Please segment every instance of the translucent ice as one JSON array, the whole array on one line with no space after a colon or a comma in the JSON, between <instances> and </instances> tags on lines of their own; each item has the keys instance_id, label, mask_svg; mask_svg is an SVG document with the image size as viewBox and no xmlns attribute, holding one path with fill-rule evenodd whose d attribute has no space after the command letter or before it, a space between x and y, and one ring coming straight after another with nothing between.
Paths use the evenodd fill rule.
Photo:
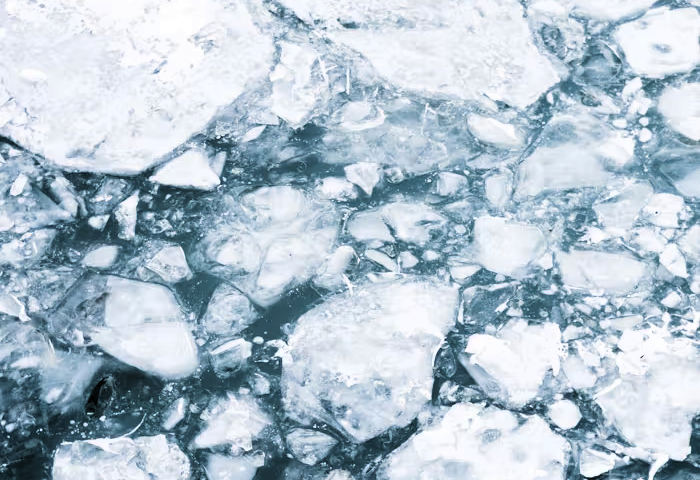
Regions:
<instances>
[{"instance_id":1,"label":"translucent ice","mask_svg":"<svg viewBox=\"0 0 700 480\"><path fill-rule=\"evenodd\" d=\"M690 71L700 62L700 46L697 41L700 36L700 15L695 8L682 8L671 10L667 8L657 8L650 11L641 18L622 25L615 32L615 38L624 51L627 60L636 74L656 78L660 78L668 75Z\"/></svg>"},{"instance_id":2,"label":"translucent ice","mask_svg":"<svg viewBox=\"0 0 700 480\"><path fill-rule=\"evenodd\" d=\"M149 437L85 440L61 444L55 452L52 470L53 480L74 480L78 478L94 480L190 480L190 463L187 457L175 444L168 441L164 435L159 436Z\"/></svg>"},{"instance_id":3,"label":"translucent ice","mask_svg":"<svg viewBox=\"0 0 700 480\"><path fill-rule=\"evenodd\" d=\"M283 388L285 408L291 417L303 423L319 419L334 425L355 441L363 442L394 426L406 426L431 397L432 379L432 359L443 337L454 323L458 292L453 287L425 279L407 278L373 284L369 283L354 287L353 291L333 296L301 317L289 339L290 360L283 362Z\"/></svg>"},{"instance_id":4,"label":"translucent ice","mask_svg":"<svg viewBox=\"0 0 700 480\"><path fill-rule=\"evenodd\" d=\"M476 251L476 259L483 267L495 272L511 276L517 276L522 275L529 264L544 254L546 246L546 242L542 233L538 228L527 224L509 221L500 217L480 217L475 220L474 227L474 247Z\"/></svg>"},{"instance_id":5,"label":"translucent ice","mask_svg":"<svg viewBox=\"0 0 700 480\"><path fill-rule=\"evenodd\" d=\"M689 139L696 141L700 141L700 83L686 83L676 88L670 87L665 90L659 98L658 109L672 128Z\"/></svg>"},{"instance_id":6,"label":"translucent ice","mask_svg":"<svg viewBox=\"0 0 700 480\"><path fill-rule=\"evenodd\" d=\"M322 432L308 429L294 429L286 435L286 443L295 458L308 465L315 465L328 455L331 449L338 443L336 439Z\"/></svg>"},{"instance_id":7,"label":"translucent ice","mask_svg":"<svg viewBox=\"0 0 700 480\"><path fill-rule=\"evenodd\" d=\"M602 201L593 206L600 222L609 230L619 231L624 234L627 230L631 229L638 217L642 209L647 203L653 192L652 187L645 183L638 183L629 186L617 195L611 198Z\"/></svg>"},{"instance_id":8,"label":"translucent ice","mask_svg":"<svg viewBox=\"0 0 700 480\"><path fill-rule=\"evenodd\" d=\"M215 290L210 300L207 308L200 322L208 332L224 335L234 335L239 333L254 322L258 316L250 300L239 291L227 283L222 283Z\"/></svg>"},{"instance_id":9,"label":"translucent ice","mask_svg":"<svg viewBox=\"0 0 700 480\"><path fill-rule=\"evenodd\" d=\"M243 2L223 2L208 0L196 4L180 1L164 4L150 0L140 0L119 7L94 0L79 6L69 1L56 1L46 8L21 0L11 0L3 5L4 26L8 33L0 38L0 48L6 52L0 65L2 85L13 101L4 104L0 111L10 109L9 118L0 125L0 132L59 166L76 170L99 171L117 174L135 174L154 165L157 161L206 126L219 109L235 100L249 83L263 78L268 72L274 51L270 36L261 33Z\"/></svg>"},{"instance_id":10,"label":"translucent ice","mask_svg":"<svg viewBox=\"0 0 700 480\"><path fill-rule=\"evenodd\" d=\"M536 416L521 418L510 412L492 407L486 408L478 404L456 404L448 410L442 419L419 432L391 454L381 468L378 477L382 480L421 480L426 478L448 480L464 479L465 475L482 480L533 480L537 479L564 480L570 449L568 442L563 438L553 433L542 419Z\"/></svg>"}]
</instances>

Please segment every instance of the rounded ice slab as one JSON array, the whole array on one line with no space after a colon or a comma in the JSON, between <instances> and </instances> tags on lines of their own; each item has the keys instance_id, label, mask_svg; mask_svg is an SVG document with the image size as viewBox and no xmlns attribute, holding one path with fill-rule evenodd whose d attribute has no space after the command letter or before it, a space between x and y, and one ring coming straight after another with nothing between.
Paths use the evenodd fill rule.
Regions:
<instances>
[{"instance_id":1,"label":"rounded ice slab","mask_svg":"<svg viewBox=\"0 0 700 480\"><path fill-rule=\"evenodd\" d=\"M357 442L363 442L394 426L404 426L411 422L431 397L433 378L433 358L444 336L454 324L459 294L455 287L433 281L409 277L378 283L369 283L355 287L352 291L333 296L301 317L289 339L289 360L284 360L282 378L285 407L290 417L303 423L319 420L332 424Z\"/></svg>"},{"instance_id":2,"label":"rounded ice slab","mask_svg":"<svg viewBox=\"0 0 700 480\"><path fill-rule=\"evenodd\" d=\"M559 76L548 60L540 54L534 44L520 3L514 0L478 0L469 2L405 0L392 0L388 2L365 0L350 3L339 0L283 0L284 4L306 22L328 26L330 38L359 52L369 60L380 75L398 87L423 93L453 96L468 100L481 100L484 95L492 100L505 102L518 108L525 108L559 80ZM340 29L340 22L358 24L360 28Z\"/></svg>"},{"instance_id":3,"label":"rounded ice slab","mask_svg":"<svg viewBox=\"0 0 700 480\"><path fill-rule=\"evenodd\" d=\"M242 1L204 0L198 2L145 0L131 1L125 4L91 0L78 3L66 0L53 1L45 5L23 0L7 0L0 9L4 34L0 35L0 79L0 134L8 136L23 146L66 169L122 174L136 174L151 166L206 125L221 107L228 105L242 93L246 85L265 76L269 71L274 51L271 37L260 32Z\"/></svg>"},{"instance_id":4,"label":"rounded ice slab","mask_svg":"<svg viewBox=\"0 0 700 480\"><path fill-rule=\"evenodd\" d=\"M691 71L700 61L700 15L696 8L684 8L672 10L665 8L659 8L650 11L640 19L621 25L615 33L615 39L622 48L629 64L634 72L640 75L655 78L659 78L669 75Z\"/></svg>"},{"instance_id":5,"label":"rounded ice slab","mask_svg":"<svg viewBox=\"0 0 700 480\"><path fill-rule=\"evenodd\" d=\"M513 413L493 407L486 408L478 404L456 404L448 410L442 419L415 435L390 455L381 468L377 478L381 480L415 480L430 479L453 480L468 478L483 480L533 480L538 479L557 480L565 478L565 471L568 461L570 447L567 441L550 430L544 420L536 416L529 417L523 422Z\"/></svg>"}]
</instances>

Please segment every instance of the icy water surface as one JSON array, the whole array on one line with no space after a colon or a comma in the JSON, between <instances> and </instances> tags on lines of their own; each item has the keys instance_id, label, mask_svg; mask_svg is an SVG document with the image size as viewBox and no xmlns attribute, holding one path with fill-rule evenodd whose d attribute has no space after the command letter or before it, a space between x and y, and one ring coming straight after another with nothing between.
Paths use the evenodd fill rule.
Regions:
<instances>
[{"instance_id":1,"label":"icy water surface","mask_svg":"<svg viewBox=\"0 0 700 480\"><path fill-rule=\"evenodd\" d=\"M128 2L0 0L0 479L30 480L639 480L700 480L700 76L700 3L696 0L274 0L133 0Z\"/></svg>"}]
</instances>

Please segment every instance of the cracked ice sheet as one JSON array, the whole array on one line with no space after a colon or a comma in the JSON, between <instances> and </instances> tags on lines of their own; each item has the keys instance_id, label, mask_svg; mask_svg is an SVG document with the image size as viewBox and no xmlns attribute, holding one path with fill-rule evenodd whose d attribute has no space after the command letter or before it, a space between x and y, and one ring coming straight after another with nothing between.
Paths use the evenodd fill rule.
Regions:
<instances>
[{"instance_id":1,"label":"cracked ice sheet","mask_svg":"<svg viewBox=\"0 0 700 480\"><path fill-rule=\"evenodd\" d=\"M194 3L178 0L163 3L156 0L137 0L122 4L91 0L79 2L57 0L44 5L22 0L7 0L0 8L0 48L3 52L0 65L0 132L64 169L121 174L136 174L150 167L208 124L219 108L234 101L250 83L262 78L268 73L274 51L271 38L258 30L245 6L238 1L206 0ZM4 103L3 90L10 101Z\"/></svg>"},{"instance_id":2,"label":"cracked ice sheet","mask_svg":"<svg viewBox=\"0 0 700 480\"><path fill-rule=\"evenodd\" d=\"M330 38L359 52L371 62L379 74L398 87L413 91L478 101L485 96L493 100L505 102L518 108L527 107L559 80L559 75L547 58L539 54L533 42L521 5L515 0L481 0L459 3L444 0L428 3L411 0L393 0L388 4L367 0L350 3L339 1L305 0L286 0L282 2L306 22L325 21L329 29L339 26L336 20L353 21L363 26L368 24L379 28L336 30L328 33ZM399 28L398 23L411 24L416 28Z\"/></svg>"},{"instance_id":3,"label":"cracked ice sheet","mask_svg":"<svg viewBox=\"0 0 700 480\"><path fill-rule=\"evenodd\" d=\"M431 398L433 358L440 343L454 323L458 298L457 288L430 280L410 277L396 280L358 286L351 292L335 295L300 317L289 339L289 360L284 360L282 379L285 409L291 418L306 424L319 419L343 431L354 441L363 442L394 426L404 426L410 423Z\"/></svg>"}]
</instances>

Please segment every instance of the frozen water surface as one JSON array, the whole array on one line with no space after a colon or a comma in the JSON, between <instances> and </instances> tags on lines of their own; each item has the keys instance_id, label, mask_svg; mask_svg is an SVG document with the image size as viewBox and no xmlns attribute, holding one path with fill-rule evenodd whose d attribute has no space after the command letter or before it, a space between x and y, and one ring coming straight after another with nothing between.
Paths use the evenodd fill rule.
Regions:
<instances>
[{"instance_id":1,"label":"frozen water surface","mask_svg":"<svg viewBox=\"0 0 700 480\"><path fill-rule=\"evenodd\" d=\"M0 10L0 480L536 480L692 480L700 478L700 69L700 3L696 0L207 0L53 1L4 0Z\"/></svg>"}]
</instances>

